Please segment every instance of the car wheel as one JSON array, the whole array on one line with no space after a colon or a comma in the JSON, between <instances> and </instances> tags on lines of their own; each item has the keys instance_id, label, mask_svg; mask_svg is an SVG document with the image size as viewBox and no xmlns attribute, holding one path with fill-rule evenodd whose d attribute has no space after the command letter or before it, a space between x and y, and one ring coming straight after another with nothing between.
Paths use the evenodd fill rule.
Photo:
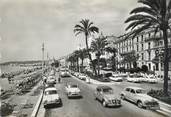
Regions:
<instances>
[{"instance_id":1,"label":"car wheel","mask_svg":"<svg viewBox=\"0 0 171 117\"><path fill-rule=\"evenodd\" d=\"M105 101L103 101L102 104L105 108L107 105Z\"/></svg>"},{"instance_id":2,"label":"car wheel","mask_svg":"<svg viewBox=\"0 0 171 117\"><path fill-rule=\"evenodd\" d=\"M143 107L143 105L141 101L138 101L137 104L138 107L141 108Z\"/></svg>"},{"instance_id":3,"label":"car wheel","mask_svg":"<svg viewBox=\"0 0 171 117\"><path fill-rule=\"evenodd\" d=\"M121 99L124 100L125 100L125 98L124 94L121 94Z\"/></svg>"}]
</instances>

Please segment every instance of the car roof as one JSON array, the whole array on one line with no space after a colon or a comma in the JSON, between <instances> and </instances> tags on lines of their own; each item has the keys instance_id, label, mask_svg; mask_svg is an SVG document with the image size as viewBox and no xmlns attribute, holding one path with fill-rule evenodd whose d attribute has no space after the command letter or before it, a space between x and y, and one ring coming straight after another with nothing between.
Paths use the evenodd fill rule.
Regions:
<instances>
[{"instance_id":1,"label":"car roof","mask_svg":"<svg viewBox=\"0 0 171 117\"><path fill-rule=\"evenodd\" d=\"M124 89L128 88L137 90L138 89L143 89L139 87L130 86L132 87L127 87Z\"/></svg>"},{"instance_id":2,"label":"car roof","mask_svg":"<svg viewBox=\"0 0 171 117\"><path fill-rule=\"evenodd\" d=\"M45 91L56 90L58 90L54 87L49 87L51 88L46 88Z\"/></svg>"},{"instance_id":3,"label":"car roof","mask_svg":"<svg viewBox=\"0 0 171 117\"><path fill-rule=\"evenodd\" d=\"M113 89L111 87L104 85L100 85L102 86L97 86L97 89L110 89L108 88Z\"/></svg>"}]
</instances>

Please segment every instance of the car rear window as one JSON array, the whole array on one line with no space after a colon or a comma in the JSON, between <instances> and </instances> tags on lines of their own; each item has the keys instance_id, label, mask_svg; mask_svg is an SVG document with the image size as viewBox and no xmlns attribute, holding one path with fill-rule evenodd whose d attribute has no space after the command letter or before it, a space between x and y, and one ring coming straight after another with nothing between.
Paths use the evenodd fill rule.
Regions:
<instances>
[{"instance_id":1,"label":"car rear window","mask_svg":"<svg viewBox=\"0 0 171 117\"><path fill-rule=\"evenodd\" d=\"M113 93L113 90L110 88L104 88L103 91L105 93Z\"/></svg>"},{"instance_id":2,"label":"car rear window","mask_svg":"<svg viewBox=\"0 0 171 117\"><path fill-rule=\"evenodd\" d=\"M57 91L55 90L48 90L50 91L45 91L45 95L48 95L57 94Z\"/></svg>"},{"instance_id":3,"label":"car rear window","mask_svg":"<svg viewBox=\"0 0 171 117\"><path fill-rule=\"evenodd\" d=\"M77 88L79 86L75 85L70 85L71 88Z\"/></svg>"}]
</instances>

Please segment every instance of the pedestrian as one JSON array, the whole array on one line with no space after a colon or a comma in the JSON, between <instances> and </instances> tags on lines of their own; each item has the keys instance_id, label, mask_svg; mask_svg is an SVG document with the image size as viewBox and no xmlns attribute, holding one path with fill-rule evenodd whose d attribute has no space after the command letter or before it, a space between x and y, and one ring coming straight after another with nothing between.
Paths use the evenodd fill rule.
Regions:
<instances>
[{"instance_id":1,"label":"pedestrian","mask_svg":"<svg viewBox=\"0 0 171 117\"><path fill-rule=\"evenodd\" d=\"M58 81L59 84L61 82L61 78L59 76Z\"/></svg>"}]
</instances>

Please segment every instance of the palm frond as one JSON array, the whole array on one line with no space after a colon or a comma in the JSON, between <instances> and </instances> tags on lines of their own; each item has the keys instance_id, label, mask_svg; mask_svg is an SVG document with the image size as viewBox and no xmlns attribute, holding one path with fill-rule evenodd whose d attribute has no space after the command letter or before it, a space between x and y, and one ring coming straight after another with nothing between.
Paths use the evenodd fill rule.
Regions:
<instances>
[{"instance_id":1,"label":"palm frond","mask_svg":"<svg viewBox=\"0 0 171 117\"><path fill-rule=\"evenodd\" d=\"M154 21L152 22L158 22L158 19L154 17L149 15L139 14L134 14L136 15L132 15L126 19L125 23L131 22L132 21L146 19L150 19Z\"/></svg>"},{"instance_id":2,"label":"palm frond","mask_svg":"<svg viewBox=\"0 0 171 117\"><path fill-rule=\"evenodd\" d=\"M98 29L96 26L92 26L89 28L89 32L96 33L100 32L99 31L99 27Z\"/></svg>"},{"instance_id":3,"label":"palm frond","mask_svg":"<svg viewBox=\"0 0 171 117\"><path fill-rule=\"evenodd\" d=\"M131 27L131 31L132 30L139 25L143 25L148 23L152 21L149 19L143 19L141 20L132 22L127 26L125 30L129 30Z\"/></svg>"},{"instance_id":4,"label":"palm frond","mask_svg":"<svg viewBox=\"0 0 171 117\"><path fill-rule=\"evenodd\" d=\"M157 12L150 8L145 6L141 7L138 7L132 10L130 13L131 14L136 13L134 14L139 13L146 13L151 15L154 16L158 15Z\"/></svg>"}]
</instances>

